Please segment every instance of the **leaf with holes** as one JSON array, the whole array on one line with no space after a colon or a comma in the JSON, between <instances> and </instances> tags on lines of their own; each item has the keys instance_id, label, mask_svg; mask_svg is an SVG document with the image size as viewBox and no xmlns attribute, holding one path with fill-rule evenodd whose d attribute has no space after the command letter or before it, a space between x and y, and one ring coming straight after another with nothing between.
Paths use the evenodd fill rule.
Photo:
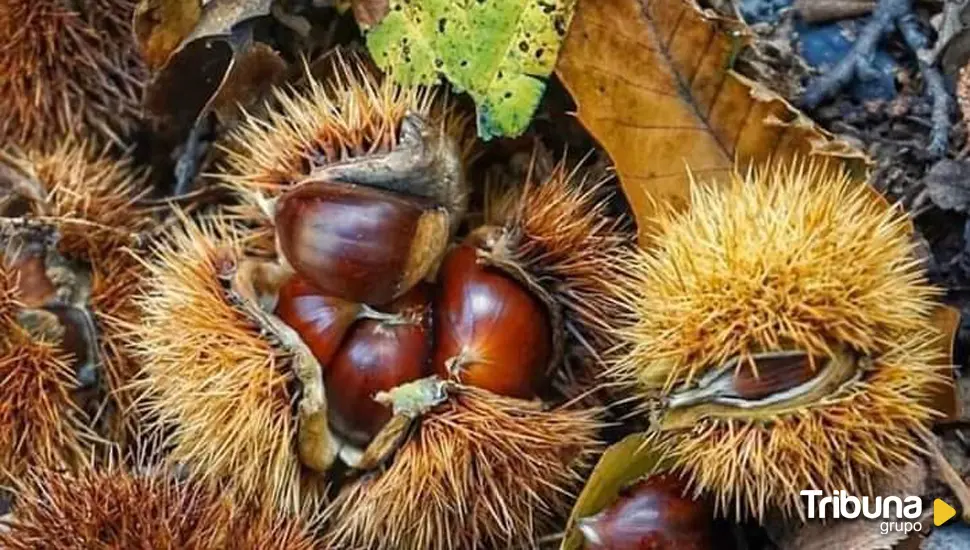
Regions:
<instances>
[{"instance_id":1,"label":"leaf with holes","mask_svg":"<svg viewBox=\"0 0 970 550\"><path fill-rule=\"evenodd\" d=\"M566 35L576 0L467 0L460 2L449 0L390 0L387 16L367 34L367 47L379 65L402 83L431 85L444 76L460 91L467 91L477 103L478 134L484 139L521 134L527 127L546 87L546 79L554 68L562 39Z\"/></svg>"},{"instance_id":2,"label":"leaf with holes","mask_svg":"<svg viewBox=\"0 0 970 550\"><path fill-rule=\"evenodd\" d=\"M577 103L579 119L610 155L622 185L638 218L642 237L647 233L649 220L658 203L686 204L689 184L688 167L697 179L706 182L724 178L736 164L794 155L822 155L850 160L857 167L864 166L864 155L846 143L833 138L782 98L731 70L732 59L746 39L738 23L706 16L692 0L594 0L580 2L557 65L557 73Z\"/></svg>"}]
</instances>

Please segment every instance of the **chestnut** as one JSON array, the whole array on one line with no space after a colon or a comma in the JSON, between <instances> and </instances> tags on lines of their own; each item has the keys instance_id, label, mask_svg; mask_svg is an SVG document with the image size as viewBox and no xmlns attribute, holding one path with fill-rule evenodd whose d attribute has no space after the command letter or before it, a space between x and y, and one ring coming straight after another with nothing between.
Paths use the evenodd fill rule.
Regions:
<instances>
[{"instance_id":1,"label":"chestnut","mask_svg":"<svg viewBox=\"0 0 970 550\"><path fill-rule=\"evenodd\" d=\"M461 244L446 255L439 272L440 286L435 306L435 347L432 364L436 374L443 378L456 378L462 383L482 388L501 395L519 398L532 398L536 396L554 358L553 328L549 313L544 303L524 286L499 269L479 264L476 248L469 244Z\"/></svg>"},{"instance_id":2,"label":"chestnut","mask_svg":"<svg viewBox=\"0 0 970 550\"><path fill-rule=\"evenodd\" d=\"M365 186L325 181L310 181L296 187L280 197L276 210L275 221L280 251L296 272L305 277L324 294L348 301L382 306L403 294L428 275L437 264L447 244L449 228L448 213L428 200Z\"/></svg>"},{"instance_id":3,"label":"chestnut","mask_svg":"<svg viewBox=\"0 0 970 550\"><path fill-rule=\"evenodd\" d=\"M323 366L331 427L339 434L356 445L365 446L393 416L390 407L374 400L376 394L429 375L429 358L432 343L430 305L430 291L422 284L388 306L389 316L384 319L365 318L356 322L329 363Z\"/></svg>"},{"instance_id":4,"label":"chestnut","mask_svg":"<svg viewBox=\"0 0 970 550\"><path fill-rule=\"evenodd\" d=\"M709 503L683 496L686 489L684 484L675 477L664 475L655 475L638 482L622 492L618 500L605 510L594 516L579 520L579 528L583 535L588 549L615 550L703 550L713 548L713 511Z\"/></svg>"},{"instance_id":5,"label":"chestnut","mask_svg":"<svg viewBox=\"0 0 970 550\"><path fill-rule=\"evenodd\" d=\"M46 252L43 247L33 246L26 246L18 251L10 251L1 258L7 268L17 273L18 299L24 307L33 308L41 307L54 299L57 289L49 277L46 270Z\"/></svg>"},{"instance_id":6,"label":"chestnut","mask_svg":"<svg viewBox=\"0 0 970 550\"><path fill-rule=\"evenodd\" d=\"M324 295L305 278L295 274L280 287L276 315L299 334L321 365L328 365L352 324L357 320L363 308L360 304Z\"/></svg>"}]
</instances>

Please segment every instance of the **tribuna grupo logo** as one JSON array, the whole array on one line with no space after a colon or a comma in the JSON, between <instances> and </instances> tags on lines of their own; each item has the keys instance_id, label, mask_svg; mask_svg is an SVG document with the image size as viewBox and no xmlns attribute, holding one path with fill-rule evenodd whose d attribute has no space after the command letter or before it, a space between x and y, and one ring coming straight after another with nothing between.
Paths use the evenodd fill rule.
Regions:
<instances>
[{"instance_id":1,"label":"tribuna grupo logo","mask_svg":"<svg viewBox=\"0 0 970 550\"><path fill-rule=\"evenodd\" d=\"M854 519L862 517L870 519L882 519L880 526L880 533L921 531L922 526L919 520L923 511L922 499L916 496L902 497L895 496L859 497L850 495L845 491L835 491L828 497L822 490L801 490L800 495L808 498L807 515L808 519Z\"/></svg>"}]
</instances>

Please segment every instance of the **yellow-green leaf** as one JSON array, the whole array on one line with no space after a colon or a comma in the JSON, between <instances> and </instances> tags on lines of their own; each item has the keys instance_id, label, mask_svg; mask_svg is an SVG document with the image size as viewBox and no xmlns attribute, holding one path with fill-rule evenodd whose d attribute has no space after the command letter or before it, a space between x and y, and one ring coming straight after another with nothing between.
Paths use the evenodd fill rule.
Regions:
<instances>
[{"instance_id":1,"label":"yellow-green leaf","mask_svg":"<svg viewBox=\"0 0 970 550\"><path fill-rule=\"evenodd\" d=\"M368 48L380 66L404 84L433 84L443 76L460 91L467 91L477 103L478 134L483 138L519 135L526 129L545 90L547 78L555 66L561 42L571 21L575 0L391 0L387 15L367 36Z\"/></svg>"}]
</instances>

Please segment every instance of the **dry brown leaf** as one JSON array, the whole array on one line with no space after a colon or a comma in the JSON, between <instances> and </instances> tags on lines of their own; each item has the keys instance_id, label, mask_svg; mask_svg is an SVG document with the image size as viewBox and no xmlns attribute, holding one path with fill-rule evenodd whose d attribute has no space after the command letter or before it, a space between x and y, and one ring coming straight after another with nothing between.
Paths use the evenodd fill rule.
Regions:
<instances>
[{"instance_id":1,"label":"dry brown leaf","mask_svg":"<svg viewBox=\"0 0 970 550\"><path fill-rule=\"evenodd\" d=\"M929 401L930 406L944 415L939 423L956 422L962 417L961 403L957 396L957 390L953 381L953 373L952 368L955 339L960 323L960 312L950 306L940 305L933 313L933 324L942 332L938 343L942 366L948 369L947 374L948 383L937 385L931 395Z\"/></svg>"},{"instance_id":2,"label":"dry brown leaf","mask_svg":"<svg viewBox=\"0 0 970 550\"><path fill-rule=\"evenodd\" d=\"M174 53L165 65L146 86L144 102L145 109L160 134L170 138L181 136L189 130L224 83L234 60L234 52L230 43L221 37L208 37L187 43Z\"/></svg>"},{"instance_id":3,"label":"dry brown leaf","mask_svg":"<svg viewBox=\"0 0 970 550\"><path fill-rule=\"evenodd\" d=\"M134 32L143 57L150 68L156 69L164 65L170 56L179 46L200 19L202 8L202 0L142 0L136 8L134 16Z\"/></svg>"},{"instance_id":4,"label":"dry brown leaf","mask_svg":"<svg viewBox=\"0 0 970 550\"><path fill-rule=\"evenodd\" d=\"M686 205L689 182L686 166L703 182L725 177L735 164L808 154L850 159L855 167L864 167L865 155L819 129L813 122L780 97L730 69L734 55L746 37L729 22L704 15L692 0L588 0L580 2L557 65L558 75L577 103L578 118L611 156L622 185L641 226L641 237L657 201Z\"/></svg>"},{"instance_id":5,"label":"dry brown leaf","mask_svg":"<svg viewBox=\"0 0 970 550\"><path fill-rule=\"evenodd\" d=\"M198 24L185 41L187 43L200 38L230 34L234 26L240 23L257 17L268 16L271 12L272 0L209 0L205 6Z\"/></svg>"},{"instance_id":6,"label":"dry brown leaf","mask_svg":"<svg viewBox=\"0 0 970 550\"><path fill-rule=\"evenodd\" d=\"M241 113L241 109L248 107L267 94L272 87L279 83L287 67L286 62L268 45L261 43L255 43L243 51L237 53L228 74L212 101L212 107L222 120L233 120Z\"/></svg>"}]
</instances>

